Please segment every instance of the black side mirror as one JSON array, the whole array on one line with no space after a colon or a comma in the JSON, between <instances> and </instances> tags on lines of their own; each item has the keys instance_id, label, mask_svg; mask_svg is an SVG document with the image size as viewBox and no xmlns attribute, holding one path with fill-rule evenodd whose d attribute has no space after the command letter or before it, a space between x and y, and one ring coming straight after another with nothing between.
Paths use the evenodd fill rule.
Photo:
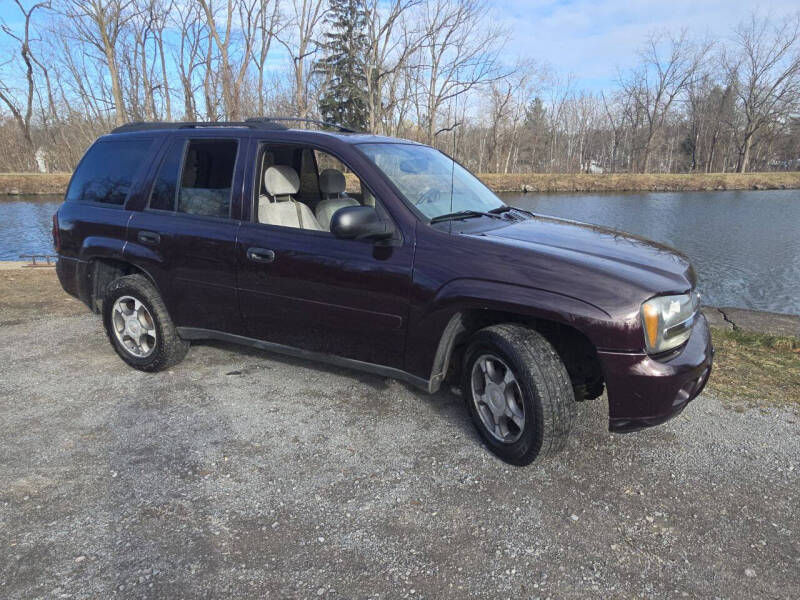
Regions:
<instances>
[{"instance_id":1,"label":"black side mirror","mask_svg":"<svg viewBox=\"0 0 800 600\"><path fill-rule=\"evenodd\" d=\"M338 238L343 239L366 240L377 241L390 239L393 235L392 227L380 218L374 208L369 206L350 206L341 208L334 213L330 222L330 231Z\"/></svg>"}]
</instances>

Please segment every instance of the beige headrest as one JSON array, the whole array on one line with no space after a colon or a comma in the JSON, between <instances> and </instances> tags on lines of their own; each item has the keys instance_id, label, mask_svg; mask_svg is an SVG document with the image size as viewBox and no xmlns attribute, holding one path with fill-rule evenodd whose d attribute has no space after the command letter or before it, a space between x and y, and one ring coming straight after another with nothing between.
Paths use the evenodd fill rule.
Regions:
<instances>
[{"instance_id":1,"label":"beige headrest","mask_svg":"<svg viewBox=\"0 0 800 600\"><path fill-rule=\"evenodd\" d=\"M299 178L297 173L292 167L281 165L276 166L271 166L265 171L264 178L265 189L270 196L276 196L295 195L299 190Z\"/></svg>"},{"instance_id":2,"label":"beige headrest","mask_svg":"<svg viewBox=\"0 0 800 600\"><path fill-rule=\"evenodd\" d=\"M330 168L322 171L319 176L319 183L321 192L327 194L340 194L345 191L346 185L346 181L344 175L337 169Z\"/></svg>"}]
</instances>

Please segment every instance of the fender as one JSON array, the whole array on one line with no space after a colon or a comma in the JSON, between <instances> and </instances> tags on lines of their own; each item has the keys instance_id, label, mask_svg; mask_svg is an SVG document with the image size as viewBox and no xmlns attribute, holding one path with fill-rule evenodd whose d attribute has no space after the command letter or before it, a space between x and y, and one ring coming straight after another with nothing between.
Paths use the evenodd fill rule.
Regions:
<instances>
[{"instance_id":1,"label":"fender","mask_svg":"<svg viewBox=\"0 0 800 600\"><path fill-rule=\"evenodd\" d=\"M123 254L126 243L124 240L109 237L99 236L87 236L83 241L80 248L78 258L79 260L86 261L97 258L107 258L119 260L123 260Z\"/></svg>"},{"instance_id":2,"label":"fender","mask_svg":"<svg viewBox=\"0 0 800 600\"><path fill-rule=\"evenodd\" d=\"M410 347L425 348L425 351L407 357L407 371L429 374L429 391L436 392L447 373L453 350L460 335L468 330L467 316L478 314L482 311L492 311L532 320L542 320L564 324L582 333L596 346L603 346L599 343L605 336L602 331L614 326L611 316L600 308L576 298L533 287L475 279L459 279L450 282L441 288L428 304L410 324Z\"/></svg>"},{"instance_id":3,"label":"fender","mask_svg":"<svg viewBox=\"0 0 800 600\"><path fill-rule=\"evenodd\" d=\"M134 270L143 274L160 293L160 289L151 271L152 263L161 263L160 258L146 247L144 254L152 254L148 257L131 255L130 250L131 244L122 240L94 236L86 238L81 246L77 272L79 297L95 312L98 308L92 300L97 298L99 291L98 286L103 285L98 272L103 259L127 264ZM147 264L149 258L151 264Z\"/></svg>"}]
</instances>

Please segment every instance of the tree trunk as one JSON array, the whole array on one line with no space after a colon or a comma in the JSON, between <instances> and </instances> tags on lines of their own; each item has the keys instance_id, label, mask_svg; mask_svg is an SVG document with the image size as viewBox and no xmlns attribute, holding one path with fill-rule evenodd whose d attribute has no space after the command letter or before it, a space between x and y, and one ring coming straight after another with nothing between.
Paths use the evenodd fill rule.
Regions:
<instances>
[{"instance_id":1,"label":"tree trunk","mask_svg":"<svg viewBox=\"0 0 800 600\"><path fill-rule=\"evenodd\" d=\"M118 70L116 62L116 58L114 49L104 35L105 53L108 64L109 74L111 81L112 89L112 93L115 105L115 121L117 125L123 125L127 119L125 107Z\"/></svg>"},{"instance_id":2,"label":"tree trunk","mask_svg":"<svg viewBox=\"0 0 800 600\"><path fill-rule=\"evenodd\" d=\"M744 141L742 149L740 152L739 159L737 165L736 171L739 173L745 173L747 170L750 157L752 142L752 135L746 135Z\"/></svg>"}]
</instances>

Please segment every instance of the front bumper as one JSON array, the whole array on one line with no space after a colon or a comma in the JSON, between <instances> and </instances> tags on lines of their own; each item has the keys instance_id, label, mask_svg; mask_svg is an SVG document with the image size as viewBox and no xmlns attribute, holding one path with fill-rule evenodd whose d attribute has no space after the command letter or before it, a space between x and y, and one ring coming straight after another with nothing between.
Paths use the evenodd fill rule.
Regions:
<instances>
[{"instance_id":1,"label":"front bumper","mask_svg":"<svg viewBox=\"0 0 800 600\"><path fill-rule=\"evenodd\" d=\"M615 432L629 432L660 424L679 414L703 389L710 376L714 352L708 327L705 317L699 314L690 338L679 352L665 359L655 359L644 353L597 352L603 365L609 402L609 430Z\"/></svg>"}]
</instances>

